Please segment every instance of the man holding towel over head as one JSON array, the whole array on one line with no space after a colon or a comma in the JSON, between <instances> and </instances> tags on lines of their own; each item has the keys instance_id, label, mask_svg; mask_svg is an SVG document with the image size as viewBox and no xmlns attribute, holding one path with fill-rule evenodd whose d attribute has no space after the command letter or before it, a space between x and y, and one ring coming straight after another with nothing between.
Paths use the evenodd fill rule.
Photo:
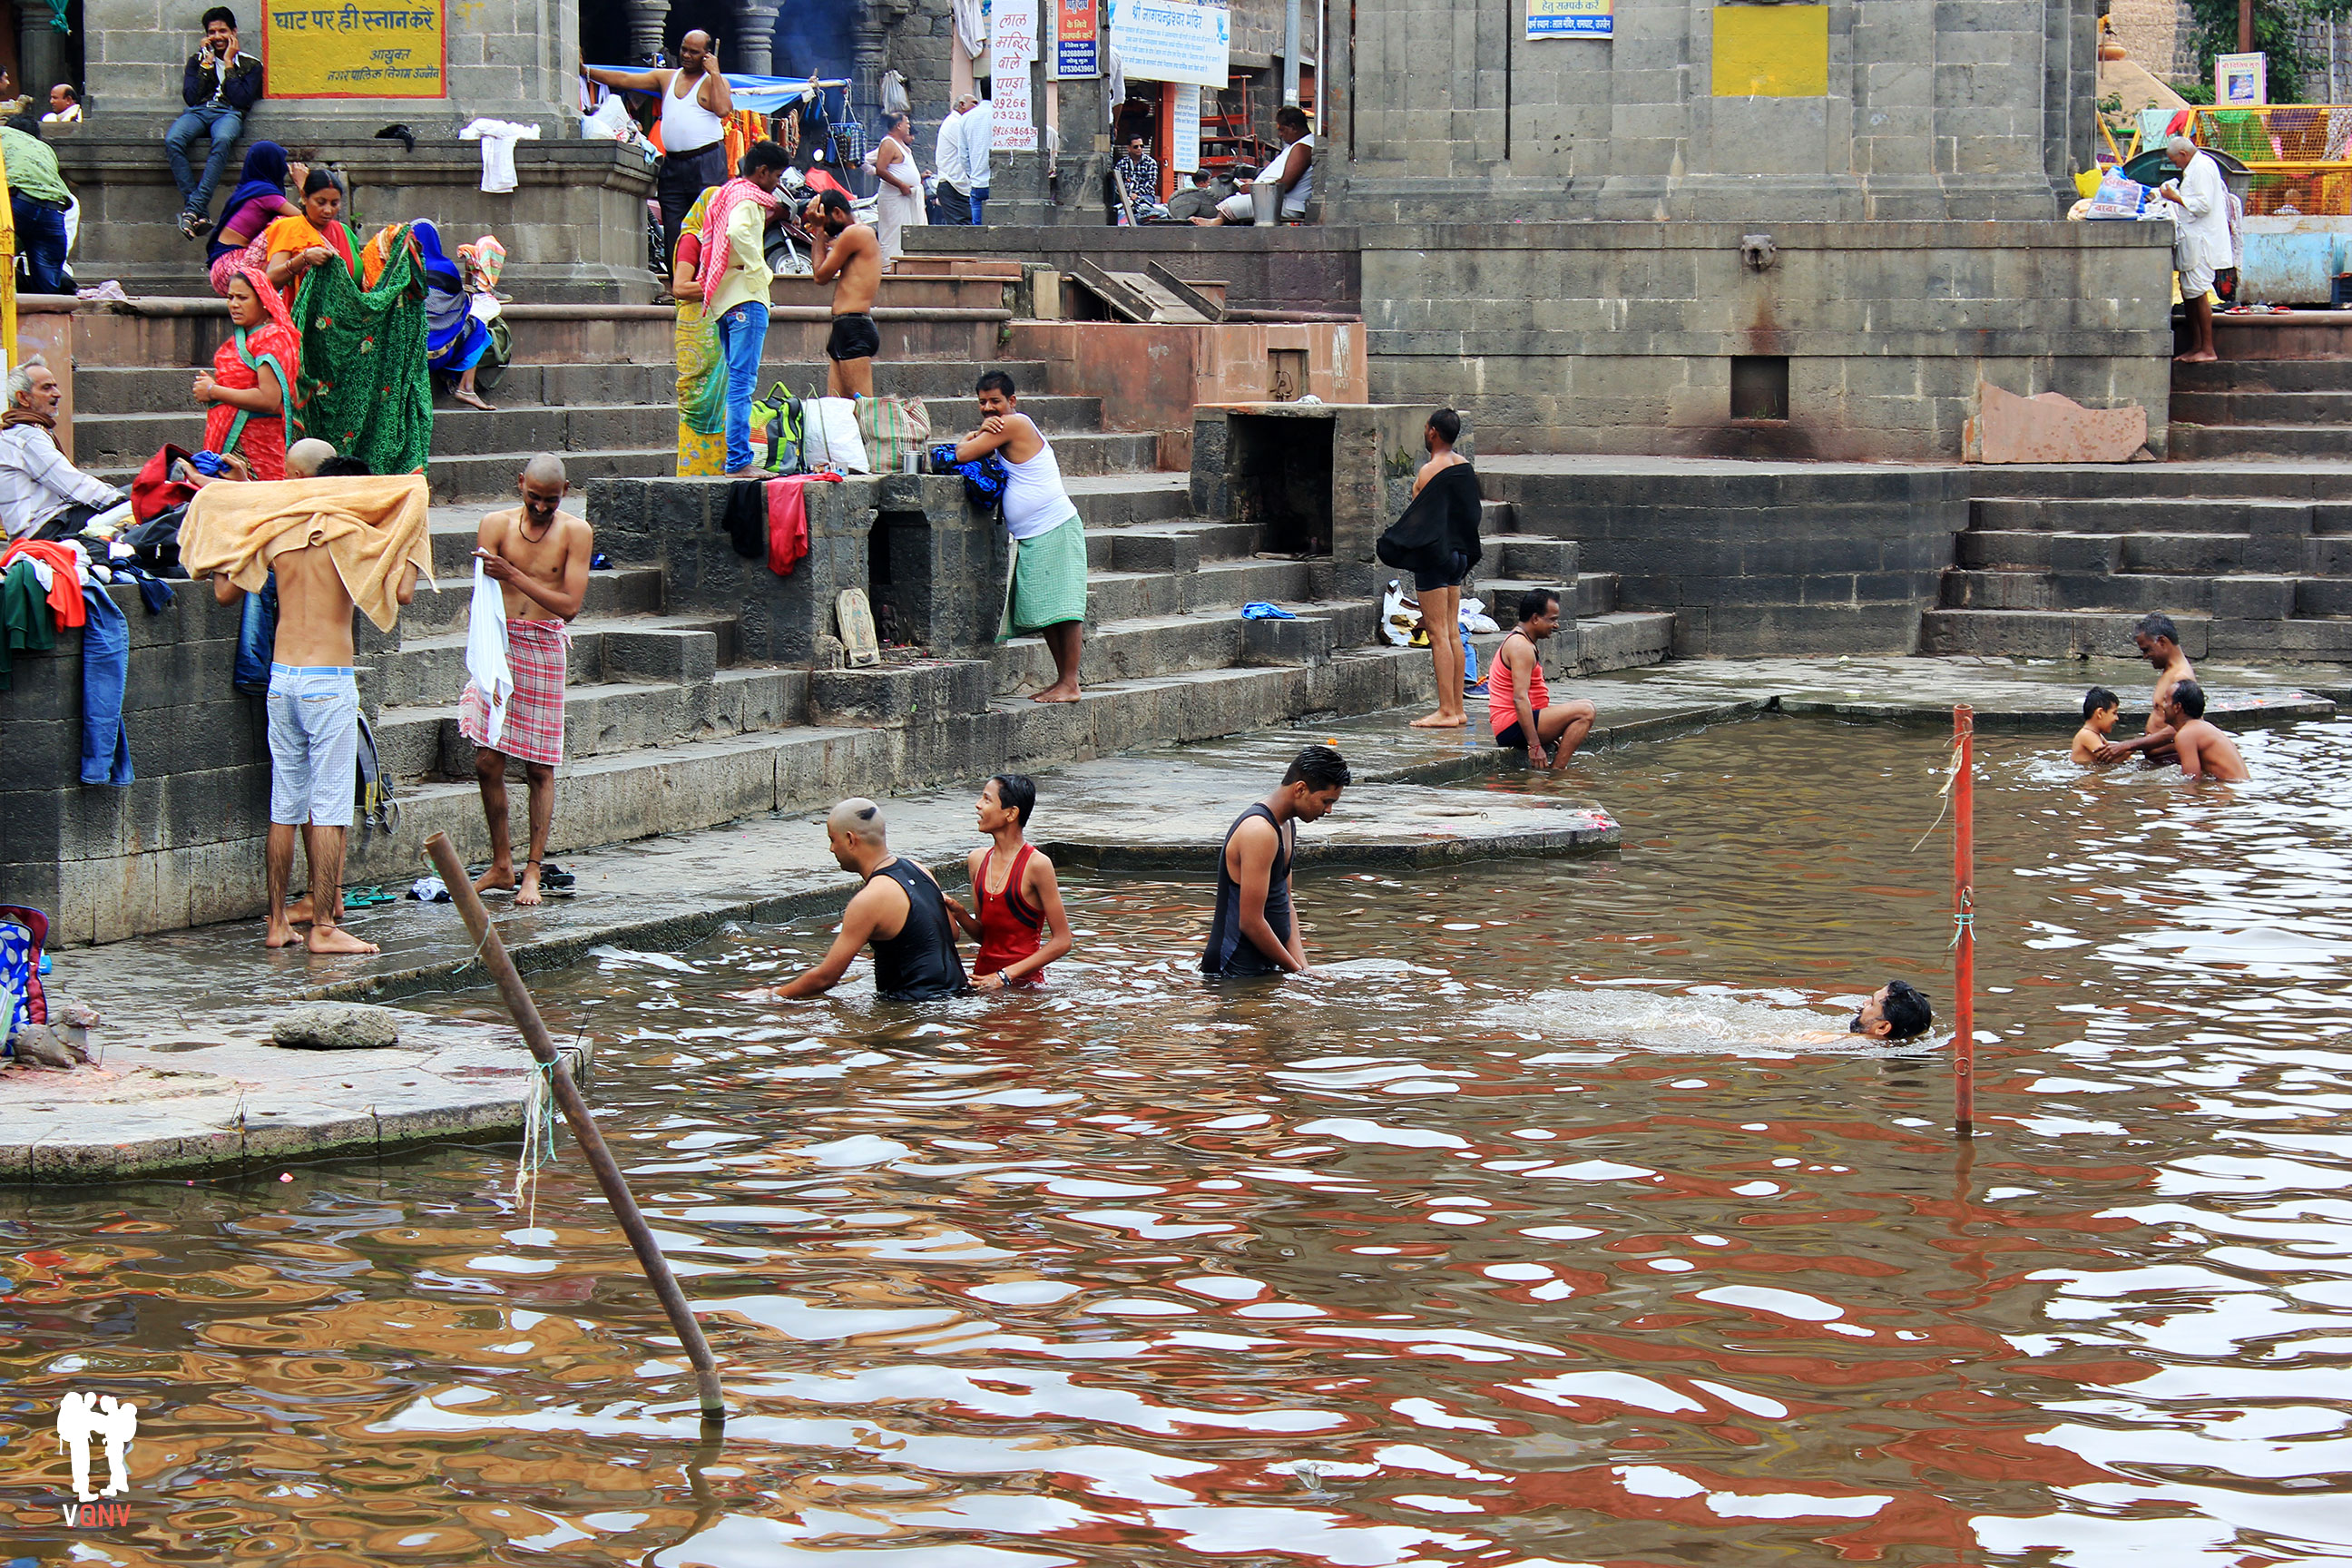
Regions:
<instances>
[{"instance_id":1,"label":"man holding towel over head","mask_svg":"<svg viewBox=\"0 0 2352 1568\"><path fill-rule=\"evenodd\" d=\"M967 463L998 451L1008 476L1002 510L1012 544L1012 569L998 642L1028 631L1040 631L1056 666L1056 680L1032 699L1040 703L1076 702L1083 626L1087 611L1087 563L1084 529L1076 509L1065 489L1054 450L1032 421L1016 410L1017 394L1013 380L1003 371L990 371L976 384L982 426L957 443L956 460Z\"/></svg>"},{"instance_id":2,"label":"man holding towel over head","mask_svg":"<svg viewBox=\"0 0 2352 1568\"><path fill-rule=\"evenodd\" d=\"M379 951L341 928L341 869L357 794L357 744L360 706L354 665L353 609L358 607L380 630L392 631L420 575L431 580L426 482L422 475L369 478L363 471L302 479L205 485L190 503L179 541L182 561L194 579L212 579L217 603L232 605L276 575L279 606L267 700L268 738L271 759L270 826L266 846L269 947L304 945L310 953L362 954ZM309 907L287 907L297 833L303 837L310 869ZM293 924L311 921L307 938L296 935ZM327 470L351 460L330 459Z\"/></svg>"},{"instance_id":3,"label":"man holding towel over head","mask_svg":"<svg viewBox=\"0 0 2352 1568\"><path fill-rule=\"evenodd\" d=\"M476 767L491 846L491 864L474 883L477 892L512 889L518 907L541 903L541 875L554 799L554 771L564 754L563 696L570 645L568 625L583 609L593 551L593 531L584 518L560 510L569 484L562 459L543 453L531 460L518 479L520 506L487 514L477 535L475 591L467 642L468 684L460 699L459 731L477 747ZM509 757L523 762L528 781L529 851L520 881L512 859L506 777Z\"/></svg>"}]
</instances>

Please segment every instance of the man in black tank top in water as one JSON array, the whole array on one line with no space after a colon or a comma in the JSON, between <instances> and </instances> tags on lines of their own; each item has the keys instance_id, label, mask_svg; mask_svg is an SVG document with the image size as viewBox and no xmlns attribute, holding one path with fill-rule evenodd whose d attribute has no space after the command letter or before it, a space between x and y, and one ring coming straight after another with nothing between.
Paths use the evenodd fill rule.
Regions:
<instances>
[{"instance_id":1,"label":"man in black tank top in water","mask_svg":"<svg viewBox=\"0 0 2352 1568\"><path fill-rule=\"evenodd\" d=\"M1295 759L1277 791L1245 811L1229 828L1219 856L1215 912L1200 970L1213 978L1307 973L1307 962L1291 897L1290 872L1296 847L1296 823L1316 821L1332 811L1352 775L1341 756L1328 746L1306 747Z\"/></svg>"},{"instance_id":2,"label":"man in black tank top in water","mask_svg":"<svg viewBox=\"0 0 2352 1568\"><path fill-rule=\"evenodd\" d=\"M843 868L865 878L864 887L852 898L832 946L819 965L781 986L752 991L748 995L763 1001L816 996L840 983L861 947L873 946L877 994L890 1000L928 1001L953 994L968 989L943 895L935 879L921 867L895 855L888 847L881 808L869 799L851 798L835 806L826 822L830 850Z\"/></svg>"}]
</instances>

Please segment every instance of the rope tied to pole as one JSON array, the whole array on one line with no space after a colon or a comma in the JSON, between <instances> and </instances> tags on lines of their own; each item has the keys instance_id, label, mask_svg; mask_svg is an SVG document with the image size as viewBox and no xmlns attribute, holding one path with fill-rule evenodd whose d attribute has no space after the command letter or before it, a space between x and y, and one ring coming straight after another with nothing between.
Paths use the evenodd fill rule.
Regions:
<instances>
[{"instance_id":1,"label":"rope tied to pole","mask_svg":"<svg viewBox=\"0 0 2352 1568\"><path fill-rule=\"evenodd\" d=\"M526 1228L535 1228L535 1205L539 1172L556 1160L556 1143L553 1076L562 1063L534 1063L526 1095L521 1150L517 1165L513 1194L515 1207L524 1215Z\"/></svg>"}]
</instances>

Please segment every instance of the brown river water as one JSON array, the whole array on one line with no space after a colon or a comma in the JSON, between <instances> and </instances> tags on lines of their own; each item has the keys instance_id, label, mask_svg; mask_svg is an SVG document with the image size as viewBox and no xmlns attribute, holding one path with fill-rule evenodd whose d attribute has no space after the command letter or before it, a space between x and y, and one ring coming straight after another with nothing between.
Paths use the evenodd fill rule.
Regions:
<instances>
[{"instance_id":1,"label":"brown river water","mask_svg":"<svg viewBox=\"0 0 2352 1568\"><path fill-rule=\"evenodd\" d=\"M826 1565L830 1568L1766 1563L2282 1564L2352 1557L2352 723L2307 723L2245 737L2256 784L2200 787L2145 771L2082 777L2043 736L1986 739L1979 791L1979 1140L1954 1144L1948 1044L1905 1051L1799 1043L1892 974L1914 978L1948 1012L1948 835L1934 835L1940 734L1776 717L1597 755L1566 783L1493 782L1599 800L1625 826L1619 854L1390 876L1310 869L1299 880L1314 978L1214 990L1194 975L1207 881L1066 879L1080 950L1042 993L915 1008L877 1003L862 977L824 1003L785 1006L730 997L820 952L829 921L730 931L684 955L617 952L533 983L554 1028L596 1041L599 1115L709 1329L738 1415L705 1445L681 1358L568 1139L520 1208L511 1142L222 1182L0 1196L0 1465L14 1521L0 1562ZM63 1529L54 1409L69 1387L140 1403L131 1512L121 1529ZM478 991L415 1005L494 1018Z\"/></svg>"}]
</instances>

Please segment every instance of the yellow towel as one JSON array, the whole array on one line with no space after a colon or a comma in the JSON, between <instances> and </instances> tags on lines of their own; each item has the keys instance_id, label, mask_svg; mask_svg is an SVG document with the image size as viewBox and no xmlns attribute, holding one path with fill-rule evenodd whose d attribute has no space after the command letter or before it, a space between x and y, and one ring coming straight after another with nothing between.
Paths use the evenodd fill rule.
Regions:
<instances>
[{"instance_id":1,"label":"yellow towel","mask_svg":"<svg viewBox=\"0 0 2352 1568\"><path fill-rule=\"evenodd\" d=\"M396 624L402 565L414 563L425 582L432 584L427 481L419 474L394 477L310 479L268 482L218 481L204 486L190 504L179 538L180 557L191 575L199 580L224 570L249 594L263 588L275 546L326 545L349 595L379 629L388 631Z\"/></svg>"}]
</instances>

